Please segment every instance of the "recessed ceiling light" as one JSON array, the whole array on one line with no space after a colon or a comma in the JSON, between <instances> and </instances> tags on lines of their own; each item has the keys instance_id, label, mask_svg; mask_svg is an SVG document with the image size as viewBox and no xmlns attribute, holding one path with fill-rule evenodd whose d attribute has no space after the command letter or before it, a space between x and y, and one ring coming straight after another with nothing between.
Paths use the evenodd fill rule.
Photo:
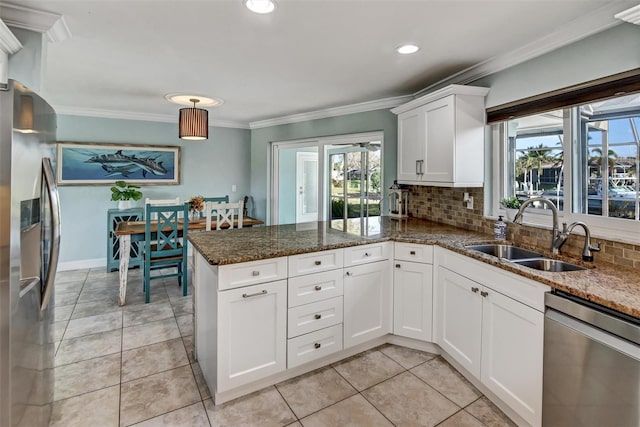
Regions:
<instances>
[{"instance_id":1,"label":"recessed ceiling light","mask_svg":"<svg viewBox=\"0 0 640 427\"><path fill-rule=\"evenodd\" d=\"M207 97L198 95L181 93L174 93L165 95L165 99L173 103L180 105L193 106L193 102L192 99L198 99L198 107L217 107L223 104L224 102L222 99L218 98Z\"/></svg>"},{"instance_id":2,"label":"recessed ceiling light","mask_svg":"<svg viewBox=\"0 0 640 427\"><path fill-rule=\"evenodd\" d=\"M420 50L420 48L416 45L410 44L406 44L400 46L396 48L396 51L401 54L411 54L416 52Z\"/></svg>"},{"instance_id":3,"label":"recessed ceiling light","mask_svg":"<svg viewBox=\"0 0 640 427\"><path fill-rule=\"evenodd\" d=\"M276 3L272 0L244 0L244 3L247 8L255 13L264 14L270 13L274 11L276 7Z\"/></svg>"}]
</instances>

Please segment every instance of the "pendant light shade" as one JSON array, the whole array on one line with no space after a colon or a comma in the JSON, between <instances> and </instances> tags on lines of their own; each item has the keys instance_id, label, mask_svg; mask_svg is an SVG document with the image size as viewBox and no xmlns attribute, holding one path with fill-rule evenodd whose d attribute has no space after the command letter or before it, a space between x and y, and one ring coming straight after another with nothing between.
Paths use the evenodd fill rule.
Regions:
<instances>
[{"instance_id":1,"label":"pendant light shade","mask_svg":"<svg viewBox=\"0 0 640 427\"><path fill-rule=\"evenodd\" d=\"M194 103L194 107L183 108L179 110L179 139L196 140L203 140L208 139L208 111L204 109L196 108L196 103L200 101L197 99L190 99L190 101Z\"/></svg>"}]
</instances>

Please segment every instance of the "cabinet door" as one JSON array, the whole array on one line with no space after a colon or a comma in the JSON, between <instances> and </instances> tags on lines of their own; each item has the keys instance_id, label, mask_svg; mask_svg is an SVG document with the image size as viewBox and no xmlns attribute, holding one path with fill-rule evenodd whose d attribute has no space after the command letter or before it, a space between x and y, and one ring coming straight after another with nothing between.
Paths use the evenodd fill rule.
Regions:
<instances>
[{"instance_id":1,"label":"cabinet door","mask_svg":"<svg viewBox=\"0 0 640 427\"><path fill-rule=\"evenodd\" d=\"M394 334L425 341L432 341L432 265L419 263L395 261L394 276Z\"/></svg>"},{"instance_id":2,"label":"cabinet door","mask_svg":"<svg viewBox=\"0 0 640 427\"><path fill-rule=\"evenodd\" d=\"M387 260L353 267L345 268L344 293L344 349L391 332L392 318L392 307L393 295L391 261Z\"/></svg>"},{"instance_id":3,"label":"cabinet door","mask_svg":"<svg viewBox=\"0 0 640 427\"><path fill-rule=\"evenodd\" d=\"M419 181L421 178L419 171L420 166L418 162L424 161L424 133L423 117L420 112L420 108L403 113L398 116L398 139L397 162L397 177L398 181Z\"/></svg>"},{"instance_id":4,"label":"cabinet door","mask_svg":"<svg viewBox=\"0 0 640 427\"><path fill-rule=\"evenodd\" d=\"M480 295L481 285L442 267L438 267L436 286L436 301L434 305L436 309L435 324L435 341L453 358L476 377L480 379L482 299Z\"/></svg>"},{"instance_id":5,"label":"cabinet door","mask_svg":"<svg viewBox=\"0 0 640 427\"><path fill-rule=\"evenodd\" d=\"M482 367L481 381L502 400L532 425L541 426L543 362L543 342L544 314L540 312L488 288L484 288L483 302L482 339Z\"/></svg>"},{"instance_id":6,"label":"cabinet door","mask_svg":"<svg viewBox=\"0 0 640 427\"><path fill-rule=\"evenodd\" d=\"M286 368L286 353L287 281L273 282L218 292L218 347L217 392L222 392L282 371Z\"/></svg>"},{"instance_id":7,"label":"cabinet door","mask_svg":"<svg viewBox=\"0 0 640 427\"><path fill-rule=\"evenodd\" d=\"M425 155L422 180L433 182L445 182L450 183L454 181L453 169L454 165L455 130L454 115L454 96L452 95L430 103L422 107L425 141ZM483 162L482 157L475 161ZM477 142L482 146L482 141Z\"/></svg>"}]
</instances>

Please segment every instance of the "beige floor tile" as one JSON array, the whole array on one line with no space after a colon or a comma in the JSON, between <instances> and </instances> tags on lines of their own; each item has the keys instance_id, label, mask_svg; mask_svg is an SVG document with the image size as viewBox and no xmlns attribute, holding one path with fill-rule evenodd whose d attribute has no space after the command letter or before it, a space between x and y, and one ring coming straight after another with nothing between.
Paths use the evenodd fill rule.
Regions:
<instances>
[{"instance_id":1,"label":"beige floor tile","mask_svg":"<svg viewBox=\"0 0 640 427\"><path fill-rule=\"evenodd\" d=\"M407 371L363 392L364 397L396 425L408 425L435 426L461 409L439 393Z\"/></svg>"},{"instance_id":2,"label":"beige floor tile","mask_svg":"<svg viewBox=\"0 0 640 427\"><path fill-rule=\"evenodd\" d=\"M74 281L62 283L58 283L56 282L55 286L56 300L56 304L60 304L57 298L58 293L65 292L75 292L80 293L85 283L84 279L79 281Z\"/></svg>"},{"instance_id":3,"label":"beige floor tile","mask_svg":"<svg viewBox=\"0 0 640 427\"><path fill-rule=\"evenodd\" d=\"M193 345L193 336L183 336L182 338L188 358L190 363L194 363L195 361Z\"/></svg>"},{"instance_id":4,"label":"beige floor tile","mask_svg":"<svg viewBox=\"0 0 640 427\"><path fill-rule=\"evenodd\" d=\"M55 365L59 366L121 352L122 330L115 330L71 339L62 341L55 356Z\"/></svg>"},{"instance_id":5,"label":"beige floor tile","mask_svg":"<svg viewBox=\"0 0 640 427\"><path fill-rule=\"evenodd\" d=\"M83 281L87 278L89 271L88 269L84 269L80 270L58 271L56 274L55 281L56 285L71 282Z\"/></svg>"},{"instance_id":6,"label":"beige floor tile","mask_svg":"<svg viewBox=\"0 0 640 427\"><path fill-rule=\"evenodd\" d=\"M274 386L272 386L243 397L237 399L223 404L214 406L211 399L205 401L205 405L210 421L213 426L258 426L262 427L283 426L296 421L296 418Z\"/></svg>"},{"instance_id":7,"label":"beige floor tile","mask_svg":"<svg viewBox=\"0 0 640 427\"><path fill-rule=\"evenodd\" d=\"M113 312L121 311L122 309L117 305L117 298L113 300L102 300L94 301L83 303L78 303L73 310L73 314L71 315L71 319L75 319ZM56 311L58 308L56 306Z\"/></svg>"},{"instance_id":8,"label":"beige floor tile","mask_svg":"<svg viewBox=\"0 0 640 427\"><path fill-rule=\"evenodd\" d=\"M54 310L55 312L54 319L56 322L61 321L66 321L70 319L74 310L75 305L61 306L56 305Z\"/></svg>"},{"instance_id":9,"label":"beige floor tile","mask_svg":"<svg viewBox=\"0 0 640 427\"><path fill-rule=\"evenodd\" d=\"M134 288L127 288L127 292L125 300L126 306L124 307L132 307L138 305L142 305L160 302L164 302L168 301L168 297L164 288L161 284L157 284L152 282L151 287L150 302L146 304L145 295L142 289L142 279L139 279L136 283Z\"/></svg>"},{"instance_id":10,"label":"beige floor tile","mask_svg":"<svg viewBox=\"0 0 640 427\"><path fill-rule=\"evenodd\" d=\"M194 332L193 327L193 315L191 314L180 316L176 318L177 323L182 336L192 336Z\"/></svg>"},{"instance_id":11,"label":"beige floor tile","mask_svg":"<svg viewBox=\"0 0 640 427\"><path fill-rule=\"evenodd\" d=\"M302 424L298 421L295 422L287 425L286 427L302 427Z\"/></svg>"},{"instance_id":12,"label":"beige floor tile","mask_svg":"<svg viewBox=\"0 0 640 427\"><path fill-rule=\"evenodd\" d=\"M134 425L137 427L159 427L163 426L170 427L208 427L210 426L204 406L202 402L198 402L198 403L170 412Z\"/></svg>"},{"instance_id":13,"label":"beige floor tile","mask_svg":"<svg viewBox=\"0 0 640 427\"><path fill-rule=\"evenodd\" d=\"M54 394L54 399L57 401L89 392L120 384L120 370L121 358L119 353L110 355L58 367L55 369Z\"/></svg>"},{"instance_id":14,"label":"beige floor tile","mask_svg":"<svg viewBox=\"0 0 640 427\"><path fill-rule=\"evenodd\" d=\"M404 368L378 350L371 350L358 355L341 362L336 363L334 367L350 384L360 391L387 379L399 373L404 371Z\"/></svg>"},{"instance_id":15,"label":"beige floor tile","mask_svg":"<svg viewBox=\"0 0 640 427\"><path fill-rule=\"evenodd\" d=\"M119 291L117 287L111 288L112 287L98 288L92 288L85 286L80 294L77 303L83 303L101 300L110 300L117 299Z\"/></svg>"},{"instance_id":16,"label":"beige floor tile","mask_svg":"<svg viewBox=\"0 0 640 427\"><path fill-rule=\"evenodd\" d=\"M427 362L412 369L410 371L423 380L458 405L463 408L483 395L468 381L458 372L442 358L439 357Z\"/></svg>"},{"instance_id":17,"label":"beige floor tile","mask_svg":"<svg viewBox=\"0 0 640 427\"><path fill-rule=\"evenodd\" d=\"M302 419L301 422L304 427L350 426L365 426L369 427L388 426L393 425L361 395L357 394L334 405L328 407L307 417Z\"/></svg>"},{"instance_id":18,"label":"beige floor tile","mask_svg":"<svg viewBox=\"0 0 640 427\"><path fill-rule=\"evenodd\" d=\"M353 395L358 392L345 380L333 368L329 367L314 371L297 377L277 385L278 389L298 418L302 418L312 413Z\"/></svg>"},{"instance_id":19,"label":"beige floor tile","mask_svg":"<svg viewBox=\"0 0 640 427\"><path fill-rule=\"evenodd\" d=\"M122 352L122 382L125 382L189 364L182 340L178 338L146 346L139 347Z\"/></svg>"},{"instance_id":20,"label":"beige floor tile","mask_svg":"<svg viewBox=\"0 0 640 427\"><path fill-rule=\"evenodd\" d=\"M203 400L205 400L211 397L211 394L201 369L199 363L196 362L191 365L198 388L201 396Z\"/></svg>"},{"instance_id":21,"label":"beige floor tile","mask_svg":"<svg viewBox=\"0 0 640 427\"><path fill-rule=\"evenodd\" d=\"M484 424L484 425L492 427L514 427L517 425L512 421L494 404L490 400L484 396L477 400L464 409Z\"/></svg>"},{"instance_id":22,"label":"beige floor tile","mask_svg":"<svg viewBox=\"0 0 640 427\"><path fill-rule=\"evenodd\" d=\"M141 325L134 326L123 329L123 350L128 350L134 348L148 345L181 337L175 318L169 319L161 320Z\"/></svg>"},{"instance_id":23,"label":"beige floor tile","mask_svg":"<svg viewBox=\"0 0 640 427\"><path fill-rule=\"evenodd\" d=\"M439 427L484 427L484 425L478 420L465 411L462 410L457 413L443 422L437 426Z\"/></svg>"},{"instance_id":24,"label":"beige floor tile","mask_svg":"<svg viewBox=\"0 0 640 427\"><path fill-rule=\"evenodd\" d=\"M122 312L117 311L115 312L107 313L83 318L70 320L67 327L63 338L68 339L75 338L91 334L114 330L122 328Z\"/></svg>"},{"instance_id":25,"label":"beige floor tile","mask_svg":"<svg viewBox=\"0 0 640 427\"><path fill-rule=\"evenodd\" d=\"M149 419L157 416L195 403L201 400L190 366L185 366L121 384L121 402L120 425L125 426Z\"/></svg>"},{"instance_id":26,"label":"beige floor tile","mask_svg":"<svg viewBox=\"0 0 640 427\"><path fill-rule=\"evenodd\" d=\"M68 322L67 320L63 320L65 321L54 322L53 325L54 330L53 331L53 337L54 341L61 341L67 326Z\"/></svg>"},{"instance_id":27,"label":"beige floor tile","mask_svg":"<svg viewBox=\"0 0 640 427\"><path fill-rule=\"evenodd\" d=\"M381 352L395 361L406 369L410 369L416 366L434 358L438 356L437 355L430 353L395 345L388 345L379 349Z\"/></svg>"},{"instance_id":28,"label":"beige floor tile","mask_svg":"<svg viewBox=\"0 0 640 427\"><path fill-rule=\"evenodd\" d=\"M180 299L171 300L171 304L173 308L175 316L177 317L189 314L193 314L193 303L192 294L188 294L190 296L178 298Z\"/></svg>"},{"instance_id":29,"label":"beige floor tile","mask_svg":"<svg viewBox=\"0 0 640 427\"><path fill-rule=\"evenodd\" d=\"M49 427L84 427L89 426L112 427L118 426L119 412L118 413L119 401L119 393L120 387L116 385L111 387L88 393L67 399L55 402L53 406Z\"/></svg>"},{"instance_id":30,"label":"beige floor tile","mask_svg":"<svg viewBox=\"0 0 640 427\"><path fill-rule=\"evenodd\" d=\"M56 288L55 299L55 303L61 305L59 306L72 305L77 302L80 291L58 291Z\"/></svg>"},{"instance_id":31,"label":"beige floor tile","mask_svg":"<svg viewBox=\"0 0 640 427\"><path fill-rule=\"evenodd\" d=\"M152 322L154 321L166 319L174 317L173 311L169 302L165 301L166 302L159 302L128 307L124 311L124 327L128 327Z\"/></svg>"}]
</instances>

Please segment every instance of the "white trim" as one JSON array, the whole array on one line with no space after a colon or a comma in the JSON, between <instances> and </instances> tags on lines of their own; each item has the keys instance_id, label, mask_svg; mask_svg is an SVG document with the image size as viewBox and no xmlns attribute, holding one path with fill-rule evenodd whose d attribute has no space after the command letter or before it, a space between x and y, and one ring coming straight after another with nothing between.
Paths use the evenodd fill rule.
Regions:
<instances>
[{"instance_id":1,"label":"white trim","mask_svg":"<svg viewBox=\"0 0 640 427\"><path fill-rule=\"evenodd\" d=\"M633 7L623 11L614 15L614 18L622 20L633 24L640 25L640 4Z\"/></svg>"},{"instance_id":2,"label":"white trim","mask_svg":"<svg viewBox=\"0 0 640 427\"><path fill-rule=\"evenodd\" d=\"M59 42L72 37L71 33L63 16L53 13L44 11L6 3L0 3L0 16L7 25L40 33L45 33L50 42Z\"/></svg>"},{"instance_id":3,"label":"white trim","mask_svg":"<svg viewBox=\"0 0 640 427\"><path fill-rule=\"evenodd\" d=\"M21 50L23 46L3 21L0 18L0 50L4 52L9 55L11 55Z\"/></svg>"},{"instance_id":4,"label":"white trim","mask_svg":"<svg viewBox=\"0 0 640 427\"><path fill-rule=\"evenodd\" d=\"M294 123L333 117L363 112L392 108L407 102L414 97L411 95L406 95L376 100L336 107L274 118L249 123L250 129L255 129L269 127L278 125Z\"/></svg>"},{"instance_id":5,"label":"white trim","mask_svg":"<svg viewBox=\"0 0 640 427\"><path fill-rule=\"evenodd\" d=\"M144 113L119 110L109 110L90 108L83 108L63 106L54 105L57 115L65 115L82 116L100 118L117 119L143 121L177 123L178 118L177 113L175 115ZM249 129L248 123L223 120L209 120L209 127L220 127Z\"/></svg>"},{"instance_id":6,"label":"white trim","mask_svg":"<svg viewBox=\"0 0 640 427\"><path fill-rule=\"evenodd\" d=\"M58 265L57 271L66 271L82 269L95 268L103 267L106 269L107 262L106 258L98 258L94 259L90 259L71 261L64 262L60 262Z\"/></svg>"},{"instance_id":7,"label":"white trim","mask_svg":"<svg viewBox=\"0 0 640 427\"><path fill-rule=\"evenodd\" d=\"M400 114L450 95L455 95L486 96L491 89L482 87L453 84L425 95L390 110L395 114Z\"/></svg>"},{"instance_id":8,"label":"white trim","mask_svg":"<svg viewBox=\"0 0 640 427\"><path fill-rule=\"evenodd\" d=\"M415 97L431 91L439 87L451 84L466 84L537 57L620 24L613 16L623 8L630 6L634 2L611 2L562 26L557 30L519 48L494 57L461 71L435 83L415 93Z\"/></svg>"}]
</instances>

